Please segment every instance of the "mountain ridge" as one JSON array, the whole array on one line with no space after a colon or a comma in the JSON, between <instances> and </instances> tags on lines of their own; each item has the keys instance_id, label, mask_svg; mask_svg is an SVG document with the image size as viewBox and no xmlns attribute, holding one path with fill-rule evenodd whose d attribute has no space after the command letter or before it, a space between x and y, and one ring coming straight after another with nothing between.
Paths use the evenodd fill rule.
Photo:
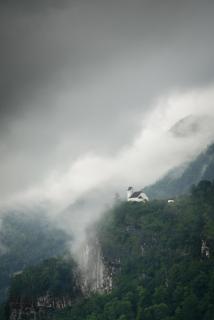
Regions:
<instances>
[{"instance_id":1,"label":"mountain ridge","mask_svg":"<svg viewBox=\"0 0 214 320\"><path fill-rule=\"evenodd\" d=\"M191 187L198 184L202 180L214 180L214 144L212 144L208 147L193 160L191 162L182 164L182 165L172 169L164 176L155 183L144 188L145 191L151 199L167 199L176 197L190 192Z\"/></svg>"},{"instance_id":2,"label":"mountain ridge","mask_svg":"<svg viewBox=\"0 0 214 320\"><path fill-rule=\"evenodd\" d=\"M32 312L36 320L46 319L59 320L153 320L212 320L214 315L214 271L214 221L213 217L214 201L214 182L203 181L194 187L190 195L179 198L172 204L168 204L166 200L155 200L145 203L118 202L96 223L94 231L101 251L102 260L111 271L112 289L107 292L92 291L85 295L73 295L77 285L63 281L73 274L66 261L57 270L56 276L53 268L47 269L46 264L25 271L14 279L10 292L19 301L19 305L14 308L13 299L9 298L8 305L10 310L8 319L12 320L25 319L30 320ZM37 302L48 296L51 303L51 308L46 305L40 306ZM28 310L23 310L23 303L28 300ZM66 288L70 290L71 295L69 299ZM31 276L36 286L31 286ZM32 304L29 311L29 300ZM63 306L63 301L67 301Z\"/></svg>"}]
</instances>

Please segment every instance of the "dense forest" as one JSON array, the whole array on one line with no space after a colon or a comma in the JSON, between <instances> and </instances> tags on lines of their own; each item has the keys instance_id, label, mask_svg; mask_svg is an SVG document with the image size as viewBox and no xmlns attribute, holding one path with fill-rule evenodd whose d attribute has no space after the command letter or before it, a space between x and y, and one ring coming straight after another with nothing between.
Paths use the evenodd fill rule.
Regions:
<instances>
[{"instance_id":1,"label":"dense forest","mask_svg":"<svg viewBox=\"0 0 214 320\"><path fill-rule=\"evenodd\" d=\"M9 303L14 296L19 299L24 299L25 295L29 299L37 297L47 292L51 295L57 297L70 294L72 302L67 308L56 312L52 309L48 316L55 320L192 320L214 320L214 183L207 181L201 181L197 186L193 187L190 195L178 198L174 203L168 203L164 200L155 200L144 204L136 203L118 202L112 209L107 212L94 228L100 242L105 263L114 267L113 278L113 290L108 293L93 293L87 296L82 296L74 276L76 271L75 263L71 263L69 268L67 262L59 259L46 262L37 267L29 268L23 273L14 278L10 291ZM5 314L10 311L8 303ZM26 281L28 275L33 282Z\"/></svg>"},{"instance_id":2,"label":"dense forest","mask_svg":"<svg viewBox=\"0 0 214 320\"><path fill-rule=\"evenodd\" d=\"M65 312L53 318L58 320L73 319L78 320L82 319L93 320L132 320L210 320L214 318L214 198L214 184L208 181L202 181L198 186L193 188L191 196L180 198L174 204L169 204L165 201L153 201L147 204L131 203L123 203L119 204L109 212L97 226L99 238L101 242L105 259L118 262L118 267L114 275L114 289L110 294L96 295L79 301Z\"/></svg>"},{"instance_id":3,"label":"dense forest","mask_svg":"<svg viewBox=\"0 0 214 320\"><path fill-rule=\"evenodd\" d=\"M57 256L66 251L66 244L69 239L65 233L54 226L50 221L45 213L40 210L38 211L28 212L24 211L8 212L2 216L1 222L0 245L0 302L5 300L8 288L10 285L11 280L16 273L18 273L28 266L37 265L45 259Z\"/></svg>"}]
</instances>

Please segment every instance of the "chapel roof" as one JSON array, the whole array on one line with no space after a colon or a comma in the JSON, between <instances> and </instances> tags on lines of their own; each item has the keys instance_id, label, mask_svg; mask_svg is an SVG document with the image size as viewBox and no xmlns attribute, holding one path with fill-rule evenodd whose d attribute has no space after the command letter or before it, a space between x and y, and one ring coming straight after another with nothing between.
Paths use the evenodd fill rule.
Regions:
<instances>
[{"instance_id":1,"label":"chapel roof","mask_svg":"<svg viewBox=\"0 0 214 320\"><path fill-rule=\"evenodd\" d=\"M140 196L142 192L143 191L136 191L138 192L134 192L130 197L131 198L136 198Z\"/></svg>"}]
</instances>

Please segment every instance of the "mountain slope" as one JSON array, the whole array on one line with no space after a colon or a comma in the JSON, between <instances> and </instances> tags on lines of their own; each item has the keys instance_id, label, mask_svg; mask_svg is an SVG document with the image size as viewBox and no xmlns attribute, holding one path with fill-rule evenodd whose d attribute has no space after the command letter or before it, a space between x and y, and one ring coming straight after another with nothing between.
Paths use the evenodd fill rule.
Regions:
<instances>
[{"instance_id":1,"label":"mountain slope","mask_svg":"<svg viewBox=\"0 0 214 320\"><path fill-rule=\"evenodd\" d=\"M52 320L66 320L70 319L83 320L213 320L214 316L214 189L214 183L205 180L192 190L192 195L178 199L173 204L169 204L164 200L154 201L144 204L123 202L119 203L106 213L102 219L93 227L102 250L102 256L104 264L111 269L113 285L113 291L101 294L95 293L82 297L77 295L71 306L61 311L52 308ZM28 299L35 299L35 294L45 294L47 289L50 295L58 283L57 278L44 271L44 264L39 268L27 273L29 278L37 273L40 280L42 274L53 281L53 287L50 282L41 292L36 288L32 291L31 281L22 281L25 273L18 278L20 286L18 292L14 282L10 291L17 300L22 301L26 292L30 292ZM69 268L63 268L64 279L68 279ZM61 292L67 295L68 291L64 290L60 285L59 296ZM73 290L71 285L70 292L72 298ZM32 283L37 285L37 280Z\"/></svg>"},{"instance_id":2,"label":"mountain slope","mask_svg":"<svg viewBox=\"0 0 214 320\"><path fill-rule=\"evenodd\" d=\"M170 205L165 201L152 201L146 204L132 203L121 203L108 212L103 219L97 226L97 235L102 248L105 263L113 267L113 290L111 294L95 295L76 302L73 307L59 313L52 318L56 320L74 319L79 320L207 320L212 320L214 316L214 271L214 215L214 184L204 181L194 188L192 195L183 199L178 199L174 204Z\"/></svg>"},{"instance_id":3,"label":"mountain slope","mask_svg":"<svg viewBox=\"0 0 214 320\"><path fill-rule=\"evenodd\" d=\"M214 180L214 144L212 144L207 150L199 155L196 159L189 163L174 169L169 172L161 179L154 184L145 188L145 191L151 199L160 199L171 198L175 197L179 195L185 194L189 191L192 186L198 184L202 180Z\"/></svg>"},{"instance_id":4,"label":"mountain slope","mask_svg":"<svg viewBox=\"0 0 214 320\"><path fill-rule=\"evenodd\" d=\"M1 219L0 246L0 302L6 299L7 290L14 275L21 272L24 268L41 263L45 259L59 255L65 252L68 239L68 236L63 231L56 228L49 220L44 212L12 212L4 215Z\"/></svg>"}]
</instances>

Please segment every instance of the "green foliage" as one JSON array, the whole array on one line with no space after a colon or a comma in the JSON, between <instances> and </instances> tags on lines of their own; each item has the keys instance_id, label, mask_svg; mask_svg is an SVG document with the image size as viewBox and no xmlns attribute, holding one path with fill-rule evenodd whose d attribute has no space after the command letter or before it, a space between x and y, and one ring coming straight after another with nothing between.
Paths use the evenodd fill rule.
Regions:
<instances>
[{"instance_id":1,"label":"green foliage","mask_svg":"<svg viewBox=\"0 0 214 320\"><path fill-rule=\"evenodd\" d=\"M0 305L0 318L1 320L5 320L9 318L9 312L7 304L4 304Z\"/></svg>"},{"instance_id":2,"label":"green foliage","mask_svg":"<svg viewBox=\"0 0 214 320\"><path fill-rule=\"evenodd\" d=\"M33 301L37 301L38 297L48 295L52 297L68 297L73 298L74 296L79 294L79 289L76 284L76 281L74 271L76 270L76 266L74 262L71 258L66 260L62 258L52 258L44 261L41 265L27 268L21 274L14 277L12 281L11 287L9 293L9 301L18 300L26 301L30 300Z\"/></svg>"},{"instance_id":3,"label":"green foliage","mask_svg":"<svg viewBox=\"0 0 214 320\"><path fill-rule=\"evenodd\" d=\"M29 266L39 264L45 259L65 253L65 245L68 239L68 237L63 232L52 225L44 213L32 213L12 212L4 215L2 219L0 237L0 244L3 248L3 252L0 256L0 303L6 298L7 289L9 286L14 273L18 272Z\"/></svg>"},{"instance_id":4,"label":"green foliage","mask_svg":"<svg viewBox=\"0 0 214 320\"><path fill-rule=\"evenodd\" d=\"M111 294L94 295L78 302L71 308L64 312L54 316L54 320L72 319L79 320L126 320L214 320L214 241L213 215L214 209L214 183L203 181L198 186L193 188L190 196L177 199L175 203L169 204L165 201L152 201L146 204L136 203L124 203L118 204L104 216L102 220L97 225L97 232L107 264L114 266L114 275L113 279L114 289ZM206 242L209 252L209 257L201 251L202 241Z\"/></svg>"},{"instance_id":5,"label":"green foliage","mask_svg":"<svg viewBox=\"0 0 214 320\"><path fill-rule=\"evenodd\" d=\"M99 294L92 294L86 297L82 297L75 283L74 275L75 265L73 261L65 261L61 259L51 259L36 267L27 268L22 274L14 278L10 292L11 300L19 297L35 300L38 296L47 293L57 297L69 295L73 298L73 305L63 311L54 313L53 320L203 320L214 320L214 314L214 183L207 181L203 181L193 187L191 195L177 199L172 205L163 200L146 203L118 203L110 210L104 216L97 224L95 228L103 253L106 265L113 270L113 289L111 293Z\"/></svg>"}]
</instances>

